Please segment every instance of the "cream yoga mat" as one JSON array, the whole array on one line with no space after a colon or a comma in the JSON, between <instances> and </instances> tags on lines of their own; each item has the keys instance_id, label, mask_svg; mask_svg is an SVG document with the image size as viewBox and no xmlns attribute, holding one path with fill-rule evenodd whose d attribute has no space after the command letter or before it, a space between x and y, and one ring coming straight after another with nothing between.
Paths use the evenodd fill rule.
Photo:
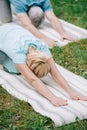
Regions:
<instances>
[{"instance_id":1,"label":"cream yoga mat","mask_svg":"<svg viewBox=\"0 0 87 130\"><path fill-rule=\"evenodd\" d=\"M60 39L60 35L53 29L51 25L47 19L45 19L45 21L41 27L40 26L39 31L46 35L47 36L57 41L57 45L61 47L62 46L64 46L68 44L69 43L71 42L67 40L65 40L61 41ZM72 36L75 41L78 40L87 38L87 30L74 25L69 23L65 21L60 19L61 22L64 28L67 32L68 34ZM15 23L21 25L21 23L20 23L15 15L13 15L13 23Z\"/></svg>"},{"instance_id":2,"label":"cream yoga mat","mask_svg":"<svg viewBox=\"0 0 87 130\"><path fill-rule=\"evenodd\" d=\"M47 99L42 96L30 85L27 82L23 76L19 76L10 74L0 69L0 83L2 86L4 88L12 95L31 104L31 105L37 113L38 112L44 116L46 116L53 120L54 123L58 126L65 125L63 124L68 124L74 122L78 119L83 120L83 119L87 119L87 102L85 101L77 101L71 100L68 94L59 86L54 82L50 76L51 75L48 75L42 79L47 85L50 90L57 95L64 98L68 100L69 104L66 106L60 107L56 107L51 104ZM78 92L83 93L81 94L87 95L87 80L81 77L74 74L69 71L58 65L57 64L58 69L72 87L74 89ZM87 38L87 30L81 28L66 22L62 20L59 20L62 22L63 26L67 32L71 34L74 38L76 40ZM57 35L56 31L53 30L53 29L47 20L46 20L44 24L39 30L46 35L54 39L58 40L57 44L59 45L57 46L63 46L69 43L70 42L66 40L62 42L60 39L59 35ZM20 22L17 19L15 15L13 15L13 23L19 24L20 26Z\"/></svg>"},{"instance_id":3,"label":"cream yoga mat","mask_svg":"<svg viewBox=\"0 0 87 130\"><path fill-rule=\"evenodd\" d=\"M50 76L51 75L48 75L42 79L43 82L47 84L48 87L54 94L64 98L65 99L67 99L69 104L67 106L57 107L53 106L47 99L42 96L29 84L27 82L23 76L13 75L6 72L2 70L0 70L0 83L2 86L4 88L12 95L31 104L31 105L37 113L38 112L44 116L46 116L53 120L54 123L58 126L65 125L63 124L68 124L74 122L78 119L80 120L85 119L87 119L87 102L85 101L79 101L71 100L69 96L61 87L56 84ZM83 78L72 73L58 65L57 64L58 69L60 72L68 82L74 90L85 95L87 95L87 80Z\"/></svg>"}]
</instances>

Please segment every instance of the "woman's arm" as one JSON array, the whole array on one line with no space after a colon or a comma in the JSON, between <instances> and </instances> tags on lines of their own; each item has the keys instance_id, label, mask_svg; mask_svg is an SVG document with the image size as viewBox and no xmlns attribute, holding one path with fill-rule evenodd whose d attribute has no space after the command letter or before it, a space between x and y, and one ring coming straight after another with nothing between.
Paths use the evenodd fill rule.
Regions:
<instances>
[{"instance_id":1,"label":"woman's arm","mask_svg":"<svg viewBox=\"0 0 87 130\"><path fill-rule=\"evenodd\" d=\"M52 102L53 105L58 106L67 105L67 101L54 95L42 81L34 75L34 73L28 68L26 64L18 64L16 65L19 70L21 73L25 78L28 82L30 84L42 95L48 99L48 100Z\"/></svg>"},{"instance_id":2,"label":"woman's arm","mask_svg":"<svg viewBox=\"0 0 87 130\"><path fill-rule=\"evenodd\" d=\"M60 84L63 89L69 94L72 99L79 100L83 100L87 101L87 96L85 96L81 95L74 91L68 83L60 73L57 68L53 59L51 58L49 62L50 62L51 67L51 71L50 72L54 80L59 84Z\"/></svg>"}]
</instances>

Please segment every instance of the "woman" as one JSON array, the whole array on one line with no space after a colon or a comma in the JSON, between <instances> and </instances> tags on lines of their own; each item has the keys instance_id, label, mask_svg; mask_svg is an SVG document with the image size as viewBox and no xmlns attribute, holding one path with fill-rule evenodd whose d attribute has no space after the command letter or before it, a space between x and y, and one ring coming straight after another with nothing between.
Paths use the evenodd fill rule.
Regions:
<instances>
[{"instance_id":1,"label":"woman","mask_svg":"<svg viewBox=\"0 0 87 130\"><path fill-rule=\"evenodd\" d=\"M36 38L27 30L15 24L7 24L0 27L0 50L6 54L5 56L5 60L3 62L4 69L11 73L15 73L17 74L21 73L33 87L35 87L36 90L50 101L53 105L58 106L68 105L68 101L64 99L53 94L48 88L40 79L40 78L48 74L46 73L50 73L54 80L59 84L60 84L63 89L69 94L72 99L78 100L82 100L87 101L87 97L82 95L79 95L73 90L72 89L67 82L62 76L59 72L57 68L50 52L47 46L43 42Z\"/></svg>"}]
</instances>

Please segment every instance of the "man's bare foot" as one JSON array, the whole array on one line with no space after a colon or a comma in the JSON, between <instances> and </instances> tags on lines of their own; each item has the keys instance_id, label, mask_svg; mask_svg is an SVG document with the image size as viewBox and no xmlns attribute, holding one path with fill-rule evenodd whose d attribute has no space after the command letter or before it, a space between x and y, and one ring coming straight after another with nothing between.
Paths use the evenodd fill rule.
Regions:
<instances>
[{"instance_id":1,"label":"man's bare foot","mask_svg":"<svg viewBox=\"0 0 87 130\"><path fill-rule=\"evenodd\" d=\"M71 92L73 93L70 93L70 97L74 100L78 100L87 101L87 96L81 95L75 92Z\"/></svg>"},{"instance_id":2,"label":"man's bare foot","mask_svg":"<svg viewBox=\"0 0 87 130\"><path fill-rule=\"evenodd\" d=\"M66 101L65 99L58 97L56 97L51 100L53 101L51 101L53 105L57 107L62 106L68 105L67 99Z\"/></svg>"}]
</instances>

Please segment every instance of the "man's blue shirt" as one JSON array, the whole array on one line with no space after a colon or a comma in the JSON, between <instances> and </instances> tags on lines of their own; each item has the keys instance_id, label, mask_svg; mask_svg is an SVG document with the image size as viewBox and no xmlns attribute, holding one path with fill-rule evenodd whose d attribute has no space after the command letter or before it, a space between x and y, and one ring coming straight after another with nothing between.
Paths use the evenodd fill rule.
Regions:
<instances>
[{"instance_id":1,"label":"man's blue shirt","mask_svg":"<svg viewBox=\"0 0 87 130\"><path fill-rule=\"evenodd\" d=\"M31 6L37 6L42 7L40 8L44 11L42 12L48 12L46 11L52 10L52 6L51 5L50 0L9 0L14 7L17 14L18 13L24 13L28 12L28 11Z\"/></svg>"}]
</instances>

